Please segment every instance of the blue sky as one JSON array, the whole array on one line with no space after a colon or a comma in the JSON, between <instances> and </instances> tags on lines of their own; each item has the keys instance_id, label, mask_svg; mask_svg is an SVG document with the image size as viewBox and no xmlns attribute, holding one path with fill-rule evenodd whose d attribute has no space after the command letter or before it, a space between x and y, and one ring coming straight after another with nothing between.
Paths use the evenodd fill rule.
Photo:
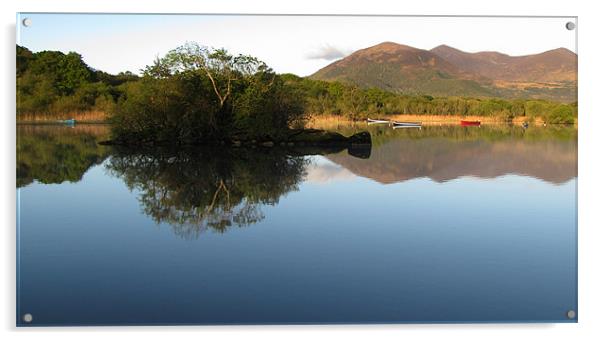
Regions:
<instances>
[{"instance_id":1,"label":"blue sky","mask_svg":"<svg viewBox=\"0 0 602 340\"><path fill-rule=\"evenodd\" d=\"M513 18L389 17L334 17L185 15L33 14L23 13L18 16L18 43L35 51L48 50L75 51L81 54L86 62L92 67L113 73L127 70L136 72L170 50L188 41L196 41L207 46L224 47L234 53L251 54L263 60L278 72L289 72L304 76L314 72L335 60L356 50L374 45L384 41L392 41L428 50L443 43L469 52L494 50L513 55L531 54L562 47L575 51L575 31L567 31L563 26L571 18ZM31 27L23 27L20 23L24 17L31 18Z\"/></svg>"}]
</instances>

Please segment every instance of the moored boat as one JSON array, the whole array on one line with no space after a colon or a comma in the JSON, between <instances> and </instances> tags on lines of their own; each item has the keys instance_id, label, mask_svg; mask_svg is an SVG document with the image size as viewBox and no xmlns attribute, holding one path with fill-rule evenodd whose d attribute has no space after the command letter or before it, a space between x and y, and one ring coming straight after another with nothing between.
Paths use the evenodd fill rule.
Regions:
<instances>
[{"instance_id":1,"label":"moored boat","mask_svg":"<svg viewBox=\"0 0 602 340\"><path fill-rule=\"evenodd\" d=\"M58 123L60 123L70 125L74 125L76 123L75 119L71 118L73 119L59 120Z\"/></svg>"},{"instance_id":2,"label":"moored boat","mask_svg":"<svg viewBox=\"0 0 602 340\"><path fill-rule=\"evenodd\" d=\"M389 124L390 122L389 120L375 119L367 118L367 122L370 124Z\"/></svg>"},{"instance_id":3,"label":"moored boat","mask_svg":"<svg viewBox=\"0 0 602 340\"><path fill-rule=\"evenodd\" d=\"M481 124L481 122L480 121L462 120L460 121L460 125L465 126L480 126Z\"/></svg>"},{"instance_id":4,"label":"moored boat","mask_svg":"<svg viewBox=\"0 0 602 340\"><path fill-rule=\"evenodd\" d=\"M393 127L421 127L421 122L403 122L393 121L392 123Z\"/></svg>"}]
</instances>

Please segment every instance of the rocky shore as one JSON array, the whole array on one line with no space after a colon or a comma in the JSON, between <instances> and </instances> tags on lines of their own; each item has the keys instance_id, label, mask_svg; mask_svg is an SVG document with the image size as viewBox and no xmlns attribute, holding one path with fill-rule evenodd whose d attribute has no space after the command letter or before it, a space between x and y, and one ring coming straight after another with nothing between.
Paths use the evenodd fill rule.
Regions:
<instances>
[{"instance_id":1,"label":"rocky shore","mask_svg":"<svg viewBox=\"0 0 602 340\"><path fill-rule=\"evenodd\" d=\"M194 142L183 142L176 140L135 140L117 139L102 141L98 144L105 145L134 146L150 146L154 145L161 146L188 145L225 145L235 147L240 147L259 146L263 147L286 146L294 147L303 146L332 146L371 145L371 135L367 132L361 132L347 137L341 134L335 132L315 129L292 129L278 137L265 136L267 137L249 137L242 134L235 134L226 138L218 139L199 140Z\"/></svg>"}]
</instances>

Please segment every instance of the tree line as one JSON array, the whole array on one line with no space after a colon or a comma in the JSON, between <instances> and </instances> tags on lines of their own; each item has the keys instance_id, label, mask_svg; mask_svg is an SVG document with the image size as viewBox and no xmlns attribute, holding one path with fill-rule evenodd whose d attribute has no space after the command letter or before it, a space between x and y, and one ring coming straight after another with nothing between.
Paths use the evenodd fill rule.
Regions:
<instances>
[{"instance_id":1,"label":"tree line","mask_svg":"<svg viewBox=\"0 0 602 340\"><path fill-rule=\"evenodd\" d=\"M17 114L53 115L70 111L77 120L77 114L88 111L101 111L108 114L113 125L115 135L130 138L156 140L198 140L238 134L252 135L275 135L293 126L301 126L310 116L323 115L340 116L356 120L398 114L428 115L491 116L506 120L518 117L539 118L549 123L573 123L577 115L577 105L534 99L517 99L446 97L435 97L427 95L408 95L336 82L319 81L290 74L277 74L263 62L251 56L230 54L225 49L214 49L194 43L188 43L171 51L141 71L141 77L129 72L113 75L88 67L79 54L48 51L33 53L25 47L17 46Z\"/></svg>"},{"instance_id":2,"label":"tree line","mask_svg":"<svg viewBox=\"0 0 602 340\"><path fill-rule=\"evenodd\" d=\"M66 54L56 51L43 51L35 53L24 47L16 45L17 105L17 115L26 114L37 116L52 116L63 113L71 113L75 114L88 111L112 112L116 103L123 92L120 86L127 82L137 81L139 77L130 72L124 72L114 75L89 67L82 59L81 55L71 52Z\"/></svg>"},{"instance_id":3,"label":"tree line","mask_svg":"<svg viewBox=\"0 0 602 340\"><path fill-rule=\"evenodd\" d=\"M306 101L305 110L307 114L343 116L354 120L404 114L421 115L437 115L482 116L497 117L503 120L510 120L517 117L540 118L551 124L571 124L577 116L577 102L568 104L537 99L515 99L452 97L435 97L428 95L407 95L390 92L376 88L363 88L338 82L328 82L302 78L292 74L286 74L282 77L299 89Z\"/></svg>"}]
</instances>

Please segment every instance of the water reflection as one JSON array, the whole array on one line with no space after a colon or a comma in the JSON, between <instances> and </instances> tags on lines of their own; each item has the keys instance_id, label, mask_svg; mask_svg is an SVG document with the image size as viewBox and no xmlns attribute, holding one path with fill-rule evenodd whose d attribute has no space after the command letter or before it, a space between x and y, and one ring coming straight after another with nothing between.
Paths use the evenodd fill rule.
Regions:
<instances>
[{"instance_id":1,"label":"water reflection","mask_svg":"<svg viewBox=\"0 0 602 340\"><path fill-rule=\"evenodd\" d=\"M577 134L575 129L533 128L526 130L520 128L503 126L468 128L453 126L436 127L428 126L420 130L396 130L370 127L374 147L345 150L341 148L314 148L294 149L277 147L253 149L219 148L194 148L182 150L137 150L117 149L100 146L97 142L108 137L107 126L83 126L73 128L58 126L18 126L17 188L26 186L36 180L42 183L78 182L89 168L102 162L110 156L106 166L109 174L122 179L129 189L136 192L143 211L157 223L168 223L177 235L186 238L195 238L205 230L223 232L234 226L243 227L264 220L263 205L277 205L283 195L297 189L302 181L325 183L338 179L353 180L357 175L387 184L423 177L442 182L465 176L492 178L508 174L515 174L537 178L556 184L563 183L577 176ZM367 127L339 129L343 134L351 134ZM309 155L323 155L324 157L306 157Z\"/></svg>"},{"instance_id":2,"label":"water reflection","mask_svg":"<svg viewBox=\"0 0 602 340\"><path fill-rule=\"evenodd\" d=\"M563 183L577 176L577 130L572 128L530 128L526 130L518 127L504 126L484 126L480 128L467 128L455 126L427 126L420 130L414 129L391 130L386 128L361 126L341 126L336 130L348 135L362 130L370 129L373 141L373 148L361 148L344 151L339 148L320 148L286 151L290 155L322 154L344 169L336 170L332 164L313 165L310 169L309 180L329 181L329 176L347 177L355 175L370 178L381 183L393 183L421 177L427 177L442 182L465 176L492 178L508 174L525 175L557 184ZM54 125L19 125L17 129L17 187L26 186L35 180L47 184L80 181L83 175L91 166L99 164L110 155L112 149L96 144L101 140L108 138L109 133L107 125L79 125L74 128Z\"/></svg>"},{"instance_id":3,"label":"water reflection","mask_svg":"<svg viewBox=\"0 0 602 340\"><path fill-rule=\"evenodd\" d=\"M18 171L19 181L38 181L19 189L18 314L33 313L35 325L288 323L295 322L325 323L397 321L401 322L514 321L574 321L566 318L566 310L577 310L576 263L576 179L556 186L576 174L576 129L548 129L523 131L509 128L424 128L420 131L372 130L374 148L360 152L333 149L285 150L277 147L252 149L126 150L99 148L93 141L95 134L56 126L20 134L20 165L37 171ZM458 176L495 176L507 172L524 174L488 180L457 179L441 185L431 180L402 181L424 175L441 181ZM47 186L52 177L55 183L72 179L79 182ZM194 242L183 242L183 238L197 238ZM371 177L387 185L358 176Z\"/></svg>"},{"instance_id":4,"label":"water reflection","mask_svg":"<svg viewBox=\"0 0 602 340\"><path fill-rule=\"evenodd\" d=\"M111 174L123 179L129 189L137 192L144 212L156 222L170 224L176 234L186 238L196 238L203 231L209 229L222 233L232 226L242 227L258 222L264 218L260 206L277 204L281 196L298 188L298 183L303 179L306 161L302 156L290 156L282 150L274 149L251 150L214 148L197 148L173 152L162 150L142 153L120 150L112 156L107 166Z\"/></svg>"},{"instance_id":5,"label":"water reflection","mask_svg":"<svg viewBox=\"0 0 602 340\"><path fill-rule=\"evenodd\" d=\"M310 148L231 148L196 147L177 150L162 149L145 151L116 148L106 166L110 174L122 179L130 190L137 192L143 211L157 223L168 223L176 234L184 238L197 238L199 234L207 230L222 232L233 226L242 227L259 222L265 217L261 209L262 205L276 205L281 197L289 192L298 190L298 185L306 178L306 169L309 163L308 155L322 155L332 153L345 153L352 158L369 156L369 150L352 148L347 149L314 147Z\"/></svg>"},{"instance_id":6,"label":"water reflection","mask_svg":"<svg viewBox=\"0 0 602 340\"><path fill-rule=\"evenodd\" d=\"M517 127L504 126L475 128L448 127L426 127L421 130L400 130L374 129L372 133L374 145L370 159L364 160L350 158L343 154L328 155L327 158L358 176L370 178L378 182L388 184L423 177L427 177L439 183L465 176L472 176L482 178L493 178L510 174L514 174L532 177L556 184L561 184L577 176L577 137L576 130L572 128L532 128L527 130Z\"/></svg>"},{"instance_id":7,"label":"water reflection","mask_svg":"<svg viewBox=\"0 0 602 340\"><path fill-rule=\"evenodd\" d=\"M107 139L109 131L107 125L81 125L74 128L66 126L52 125L18 125L17 130L17 187L27 186L35 180L47 184L58 184L66 181L77 182L81 180L83 175L91 166L99 164L109 156L109 148L98 145L98 140Z\"/></svg>"}]
</instances>

